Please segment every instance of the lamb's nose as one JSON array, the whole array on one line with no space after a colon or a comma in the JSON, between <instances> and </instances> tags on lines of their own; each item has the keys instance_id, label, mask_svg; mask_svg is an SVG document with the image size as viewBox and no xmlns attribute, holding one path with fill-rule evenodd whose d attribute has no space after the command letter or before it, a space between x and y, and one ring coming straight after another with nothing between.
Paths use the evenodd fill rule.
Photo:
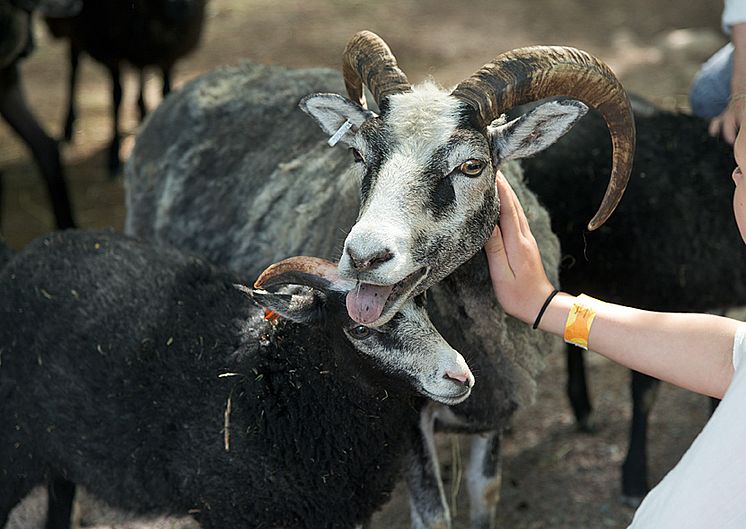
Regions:
<instances>
[{"instance_id":1,"label":"lamb's nose","mask_svg":"<svg viewBox=\"0 0 746 529\"><path fill-rule=\"evenodd\" d=\"M371 252L364 255L360 255L354 250L348 246L346 250L354 269L361 272L372 269L394 258L394 254L387 248Z\"/></svg>"},{"instance_id":2,"label":"lamb's nose","mask_svg":"<svg viewBox=\"0 0 746 529\"><path fill-rule=\"evenodd\" d=\"M470 388L474 386L474 379L470 372L465 371L461 371L447 370L444 377L460 383Z\"/></svg>"}]
</instances>

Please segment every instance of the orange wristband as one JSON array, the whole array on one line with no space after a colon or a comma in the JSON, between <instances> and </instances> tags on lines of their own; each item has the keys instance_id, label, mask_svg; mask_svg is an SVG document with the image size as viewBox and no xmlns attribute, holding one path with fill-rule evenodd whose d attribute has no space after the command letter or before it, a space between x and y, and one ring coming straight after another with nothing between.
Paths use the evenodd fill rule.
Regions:
<instances>
[{"instance_id":1,"label":"orange wristband","mask_svg":"<svg viewBox=\"0 0 746 529\"><path fill-rule=\"evenodd\" d=\"M564 341L582 348L588 351L588 338L592 324L596 315L596 311L590 306L596 300L581 293L576 299L567 317L564 332Z\"/></svg>"}]
</instances>

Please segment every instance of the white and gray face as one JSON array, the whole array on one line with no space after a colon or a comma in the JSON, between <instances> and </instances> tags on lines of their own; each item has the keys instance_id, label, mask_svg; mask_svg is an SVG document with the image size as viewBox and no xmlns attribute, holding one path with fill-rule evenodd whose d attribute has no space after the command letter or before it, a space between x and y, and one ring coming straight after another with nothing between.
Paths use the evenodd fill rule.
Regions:
<instances>
[{"instance_id":1,"label":"white and gray face","mask_svg":"<svg viewBox=\"0 0 746 529\"><path fill-rule=\"evenodd\" d=\"M474 378L462 355L452 348L448 344L431 323L425 309L410 299L403 303L401 310L385 324L376 328L367 327L350 320L343 328L345 334L354 347L381 370L406 381L419 393L435 401L450 405L460 403L468 397L474 384Z\"/></svg>"},{"instance_id":2,"label":"white and gray face","mask_svg":"<svg viewBox=\"0 0 746 529\"><path fill-rule=\"evenodd\" d=\"M452 348L433 326L424 307L419 305L414 299L405 300L400 311L386 323L376 328L367 327L352 320L344 309L344 298L350 285L347 281L337 284L329 284L324 291L308 288L286 288L279 293L236 286L242 291L250 295L256 303L290 320L312 326L321 325L334 337L341 339L340 330L371 368L407 386L412 391L444 404L457 404L468 397L474 384L474 378L462 355Z\"/></svg>"},{"instance_id":3,"label":"white and gray face","mask_svg":"<svg viewBox=\"0 0 746 529\"><path fill-rule=\"evenodd\" d=\"M554 142L585 112L586 106L574 101L546 103L510 123L498 120L484 130L478 130L471 124L470 113L464 103L429 82L408 92L390 96L380 117L337 95L319 94L304 99L300 104L334 140L342 142L352 150L355 161L354 170L361 180L361 207L358 219L346 239L339 265L340 275L362 283L347 297L347 308L352 319L370 326L381 325L393 316L405 300L422 291L449 274L481 249L497 221L499 204L495 188L495 170L502 162L534 154Z\"/></svg>"}]
</instances>

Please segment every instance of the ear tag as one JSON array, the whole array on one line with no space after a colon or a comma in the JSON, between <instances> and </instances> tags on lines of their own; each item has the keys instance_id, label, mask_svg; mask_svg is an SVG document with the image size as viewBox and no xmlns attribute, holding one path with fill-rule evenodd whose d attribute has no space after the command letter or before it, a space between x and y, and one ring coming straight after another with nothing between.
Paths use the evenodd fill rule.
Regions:
<instances>
[{"instance_id":1,"label":"ear tag","mask_svg":"<svg viewBox=\"0 0 746 529\"><path fill-rule=\"evenodd\" d=\"M328 141L328 145L332 147L336 145L339 141L354 125L348 120L346 120L334 134L330 137Z\"/></svg>"},{"instance_id":2,"label":"ear tag","mask_svg":"<svg viewBox=\"0 0 746 529\"><path fill-rule=\"evenodd\" d=\"M279 320L281 317L279 314L269 309L264 309L264 319L268 321L273 323Z\"/></svg>"}]
</instances>

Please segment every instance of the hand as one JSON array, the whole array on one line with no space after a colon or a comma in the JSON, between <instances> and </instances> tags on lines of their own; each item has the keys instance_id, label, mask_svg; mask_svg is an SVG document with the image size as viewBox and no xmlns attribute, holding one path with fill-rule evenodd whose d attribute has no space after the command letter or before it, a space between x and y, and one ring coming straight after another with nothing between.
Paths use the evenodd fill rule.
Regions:
<instances>
[{"instance_id":1,"label":"hand","mask_svg":"<svg viewBox=\"0 0 746 529\"><path fill-rule=\"evenodd\" d=\"M485 247L493 286L497 299L506 312L528 323L532 323L547 296L552 292L553 288L546 275L536 241L530 230L527 219L516 195L502 174L498 172L496 179L496 185L501 203L500 222L495 228Z\"/></svg>"},{"instance_id":2,"label":"hand","mask_svg":"<svg viewBox=\"0 0 746 529\"><path fill-rule=\"evenodd\" d=\"M733 145L744 116L745 92L733 95L727 107L722 113L711 120L708 129L709 134L714 137L721 135L728 144Z\"/></svg>"}]
</instances>

